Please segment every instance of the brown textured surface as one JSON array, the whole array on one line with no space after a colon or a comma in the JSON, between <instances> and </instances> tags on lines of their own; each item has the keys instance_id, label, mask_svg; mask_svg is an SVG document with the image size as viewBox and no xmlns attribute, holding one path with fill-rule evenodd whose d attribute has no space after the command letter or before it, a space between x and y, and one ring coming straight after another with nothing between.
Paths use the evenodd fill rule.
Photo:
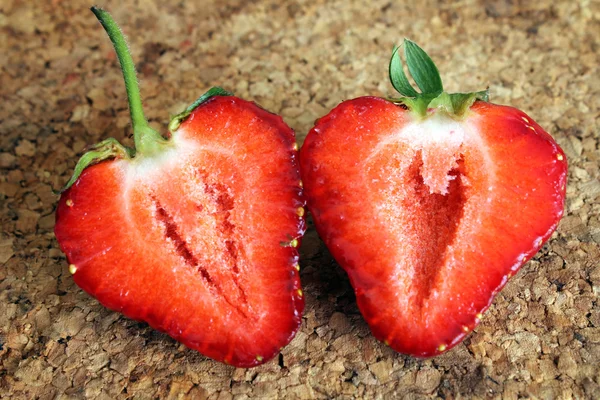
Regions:
<instances>
[{"instance_id":1,"label":"brown textured surface","mask_svg":"<svg viewBox=\"0 0 600 400\"><path fill-rule=\"evenodd\" d=\"M126 2L109 0L106 5L128 35L139 70L146 112L155 126L165 127L170 113L176 113L215 83L278 113L295 129L301 142L313 121L342 100L366 94L383 95L391 93L385 72L392 45L406 35L421 44L439 65L447 90L473 90L490 86L493 101L522 108L553 134L568 155L570 166L566 215L552 239L501 292L475 332L453 351L432 360L417 360L397 354L372 338L358 311L347 278L331 258L313 229L308 230L302 249L302 277L307 303L302 329L278 359L252 370L235 369L209 360L143 325L108 311L74 285L52 232L56 200L50 189L65 182L84 146L110 136L129 142L128 113L119 69L107 38L84 1L31 2L4 0L0 5L0 223L0 398L179 398L378 398L475 397L592 398L600 396L600 182L599 178L600 60L600 3L593 1L458 1L406 2L385 0L245 1Z\"/></svg>"}]
</instances>

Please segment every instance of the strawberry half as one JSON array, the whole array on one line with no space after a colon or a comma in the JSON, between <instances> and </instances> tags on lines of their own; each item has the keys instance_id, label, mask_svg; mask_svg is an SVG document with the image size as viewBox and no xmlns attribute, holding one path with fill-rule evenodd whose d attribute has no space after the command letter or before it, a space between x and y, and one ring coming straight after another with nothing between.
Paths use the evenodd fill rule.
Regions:
<instances>
[{"instance_id":1,"label":"strawberry half","mask_svg":"<svg viewBox=\"0 0 600 400\"><path fill-rule=\"evenodd\" d=\"M344 102L318 121L307 137L300 154L301 172L309 209L313 216L317 230L335 258L348 274L355 291L359 308L375 336L397 351L421 357L434 356L455 346L477 325L496 294L522 265L537 252L555 229L563 213L567 167L565 155L551 136L519 109L487 103L487 92L449 94L444 92L437 69L429 57L414 43L405 40L404 49L409 71L422 92L418 93L407 81L396 47L389 70L393 84L404 97L390 101L374 97L364 97Z\"/></svg>"},{"instance_id":2,"label":"strawberry half","mask_svg":"<svg viewBox=\"0 0 600 400\"><path fill-rule=\"evenodd\" d=\"M218 88L212 89L170 122L171 137L167 140L149 127L143 114L133 64L122 35L109 14L102 10L92 8L113 41L124 72L133 123L136 149L126 148L113 139L102 142L83 156L59 201L56 216L55 235L69 262L74 281L108 308L118 311L133 319L142 320L211 358L241 367L255 366L272 358L292 339L300 325L304 303L299 279L297 246L305 228L303 203L294 134L281 118Z\"/></svg>"}]
</instances>

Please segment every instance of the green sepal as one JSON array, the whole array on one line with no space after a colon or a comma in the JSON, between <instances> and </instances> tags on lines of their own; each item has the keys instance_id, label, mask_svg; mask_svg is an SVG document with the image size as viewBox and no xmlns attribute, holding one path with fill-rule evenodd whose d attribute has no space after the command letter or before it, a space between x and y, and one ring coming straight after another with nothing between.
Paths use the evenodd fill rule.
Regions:
<instances>
[{"instance_id":1,"label":"green sepal","mask_svg":"<svg viewBox=\"0 0 600 400\"><path fill-rule=\"evenodd\" d=\"M433 95L420 94L415 98L406 97L396 98L388 98L389 101L399 104L403 104L412 112L416 115L422 118L427 118L429 109L438 109L443 111L453 118L460 119L464 116L466 112L473 104L476 100L489 101L489 89L483 91L468 93L451 93L443 92L437 96Z\"/></svg>"},{"instance_id":2,"label":"green sepal","mask_svg":"<svg viewBox=\"0 0 600 400\"><path fill-rule=\"evenodd\" d=\"M486 89L485 91L466 93L449 93L443 92L437 97L431 100L427 108L437 108L446 112L448 115L456 117L460 119L476 100L488 101L489 97L489 91Z\"/></svg>"},{"instance_id":3,"label":"green sepal","mask_svg":"<svg viewBox=\"0 0 600 400\"><path fill-rule=\"evenodd\" d=\"M415 43L405 38L404 43L404 53L409 71L415 82L423 94L443 93L443 87L441 78L438 69L429 56Z\"/></svg>"},{"instance_id":4,"label":"green sepal","mask_svg":"<svg viewBox=\"0 0 600 400\"><path fill-rule=\"evenodd\" d=\"M388 99L395 103L403 104L407 106L409 110L419 116L426 117L430 102L438 96L435 94L420 94L414 98L407 97L399 98Z\"/></svg>"},{"instance_id":5,"label":"green sepal","mask_svg":"<svg viewBox=\"0 0 600 400\"><path fill-rule=\"evenodd\" d=\"M90 147L88 151L80 158L76 165L72 176L63 188L57 191L53 190L54 193L58 195L70 188L77 180L85 168L92 165L108 159L117 158L132 158L135 153L134 149L121 145L115 138L109 138L97 144Z\"/></svg>"},{"instance_id":6,"label":"green sepal","mask_svg":"<svg viewBox=\"0 0 600 400\"><path fill-rule=\"evenodd\" d=\"M177 130L182 122L191 114L193 110L210 99L215 96L233 96L233 93L219 87L212 87L189 106L182 112L174 116L169 123L168 128L171 133Z\"/></svg>"},{"instance_id":7,"label":"green sepal","mask_svg":"<svg viewBox=\"0 0 600 400\"><path fill-rule=\"evenodd\" d=\"M418 93L411 85L403 69L402 61L398 52L401 47L394 46L389 66L389 75L391 82L393 86L398 92L404 96L409 97L417 97Z\"/></svg>"}]
</instances>

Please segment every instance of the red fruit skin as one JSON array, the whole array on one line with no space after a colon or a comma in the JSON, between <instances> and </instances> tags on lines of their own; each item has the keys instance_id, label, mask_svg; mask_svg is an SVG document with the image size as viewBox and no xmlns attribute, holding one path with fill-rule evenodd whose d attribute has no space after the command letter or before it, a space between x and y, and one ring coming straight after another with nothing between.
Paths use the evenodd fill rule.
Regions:
<instances>
[{"instance_id":1,"label":"red fruit skin","mask_svg":"<svg viewBox=\"0 0 600 400\"><path fill-rule=\"evenodd\" d=\"M106 161L87 168L74 185L61 195L56 214L55 235L69 263L77 268L72 278L80 287L107 307L133 319L142 321L209 357L239 367L251 367L264 363L273 357L292 339L299 328L304 305L297 266L299 257L296 247L281 245L295 238L299 241L305 230L305 221L298 211L304 205L297 162L294 134L281 118L264 110L253 103L234 97L216 96L196 108L173 135L171 141L176 144L174 152L149 160L140 159Z\"/></svg>"},{"instance_id":2,"label":"red fruit skin","mask_svg":"<svg viewBox=\"0 0 600 400\"><path fill-rule=\"evenodd\" d=\"M308 206L320 236L342 268L347 272L356 294L358 305L374 336L399 352L419 357L435 356L455 346L477 325L496 294L519 268L538 251L556 228L563 214L567 169L566 157L554 140L528 116L517 109L479 101L472 106L465 121L481 146L463 146L458 178L451 182L447 201L439 194L427 196L421 192L423 181L398 182L398 190L410 191L413 184L417 201L402 204L406 226L394 227L377 211L386 198L377 194L388 187L391 173L375 175L371 171L395 171L374 168L402 161L395 151L380 150L389 138L413 122L411 114L403 107L377 97L363 97L344 102L318 121L307 136L300 153L301 174ZM443 248L433 242L445 240L443 231L454 224L458 227ZM417 240L402 242L397 234L399 228L411 231ZM407 263L409 271L396 269L403 257ZM462 203L459 216L453 215L455 205ZM425 257L432 259L421 264L421 271L415 266Z\"/></svg>"}]
</instances>

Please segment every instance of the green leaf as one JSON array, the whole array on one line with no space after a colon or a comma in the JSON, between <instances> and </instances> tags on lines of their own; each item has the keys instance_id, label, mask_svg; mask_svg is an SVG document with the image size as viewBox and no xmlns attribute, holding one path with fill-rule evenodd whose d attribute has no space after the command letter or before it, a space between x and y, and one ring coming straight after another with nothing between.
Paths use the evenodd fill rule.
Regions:
<instances>
[{"instance_id":1,"label":"green leaf","mask_svg":"<svg viewBox=\"0 0 600 400\"><path fill-rule=\"evenodd\" d=\"M453 93L449 95L450 99L452 103L453 112L455 115L460 117L464 115L467 110L471 107L476 100L488 101L489 95L489 90L484 91L467 93Z\"/></svg>"},{"instance_id":2,"label":"green leaf","mask_svg":"<svg viewBox=\"0 0 600 400\"><path fill-rule=\"evenodd\" d=\"M423 94L438 94L444 91L439 71L429 56L415 43L405 38L404 43L404 51L407 65L410 73L415 82Z\"/></svg>"},{"instance_id":3,"label":"green leaf","mask_svg":"<svg viewBox=\"0 0 600 400\"><path fill-rule=\"evenodd\" d=\"M389 66L389 75L393 86L398 92L404 96L409 97L417 97L418 93L411 85L407 78L403 69L402 59L398 53L399 47L394 45L394 47L392 55Z\"/></svg>"},{"instance_id":4,"label":"green leaf","mask_svg":"<svg viewBox=\"0 0 600 400\"><path fill-rule=\"evenodd\" d=\"M182 112L174 116L169 123L168 128L171 133L178 129L180 125L191 113L195 109L202 104L207 101L211 98L215 96L234 96L231 92L219 87L212 87L189 106Z\"/></svg>"}]
</instances>

